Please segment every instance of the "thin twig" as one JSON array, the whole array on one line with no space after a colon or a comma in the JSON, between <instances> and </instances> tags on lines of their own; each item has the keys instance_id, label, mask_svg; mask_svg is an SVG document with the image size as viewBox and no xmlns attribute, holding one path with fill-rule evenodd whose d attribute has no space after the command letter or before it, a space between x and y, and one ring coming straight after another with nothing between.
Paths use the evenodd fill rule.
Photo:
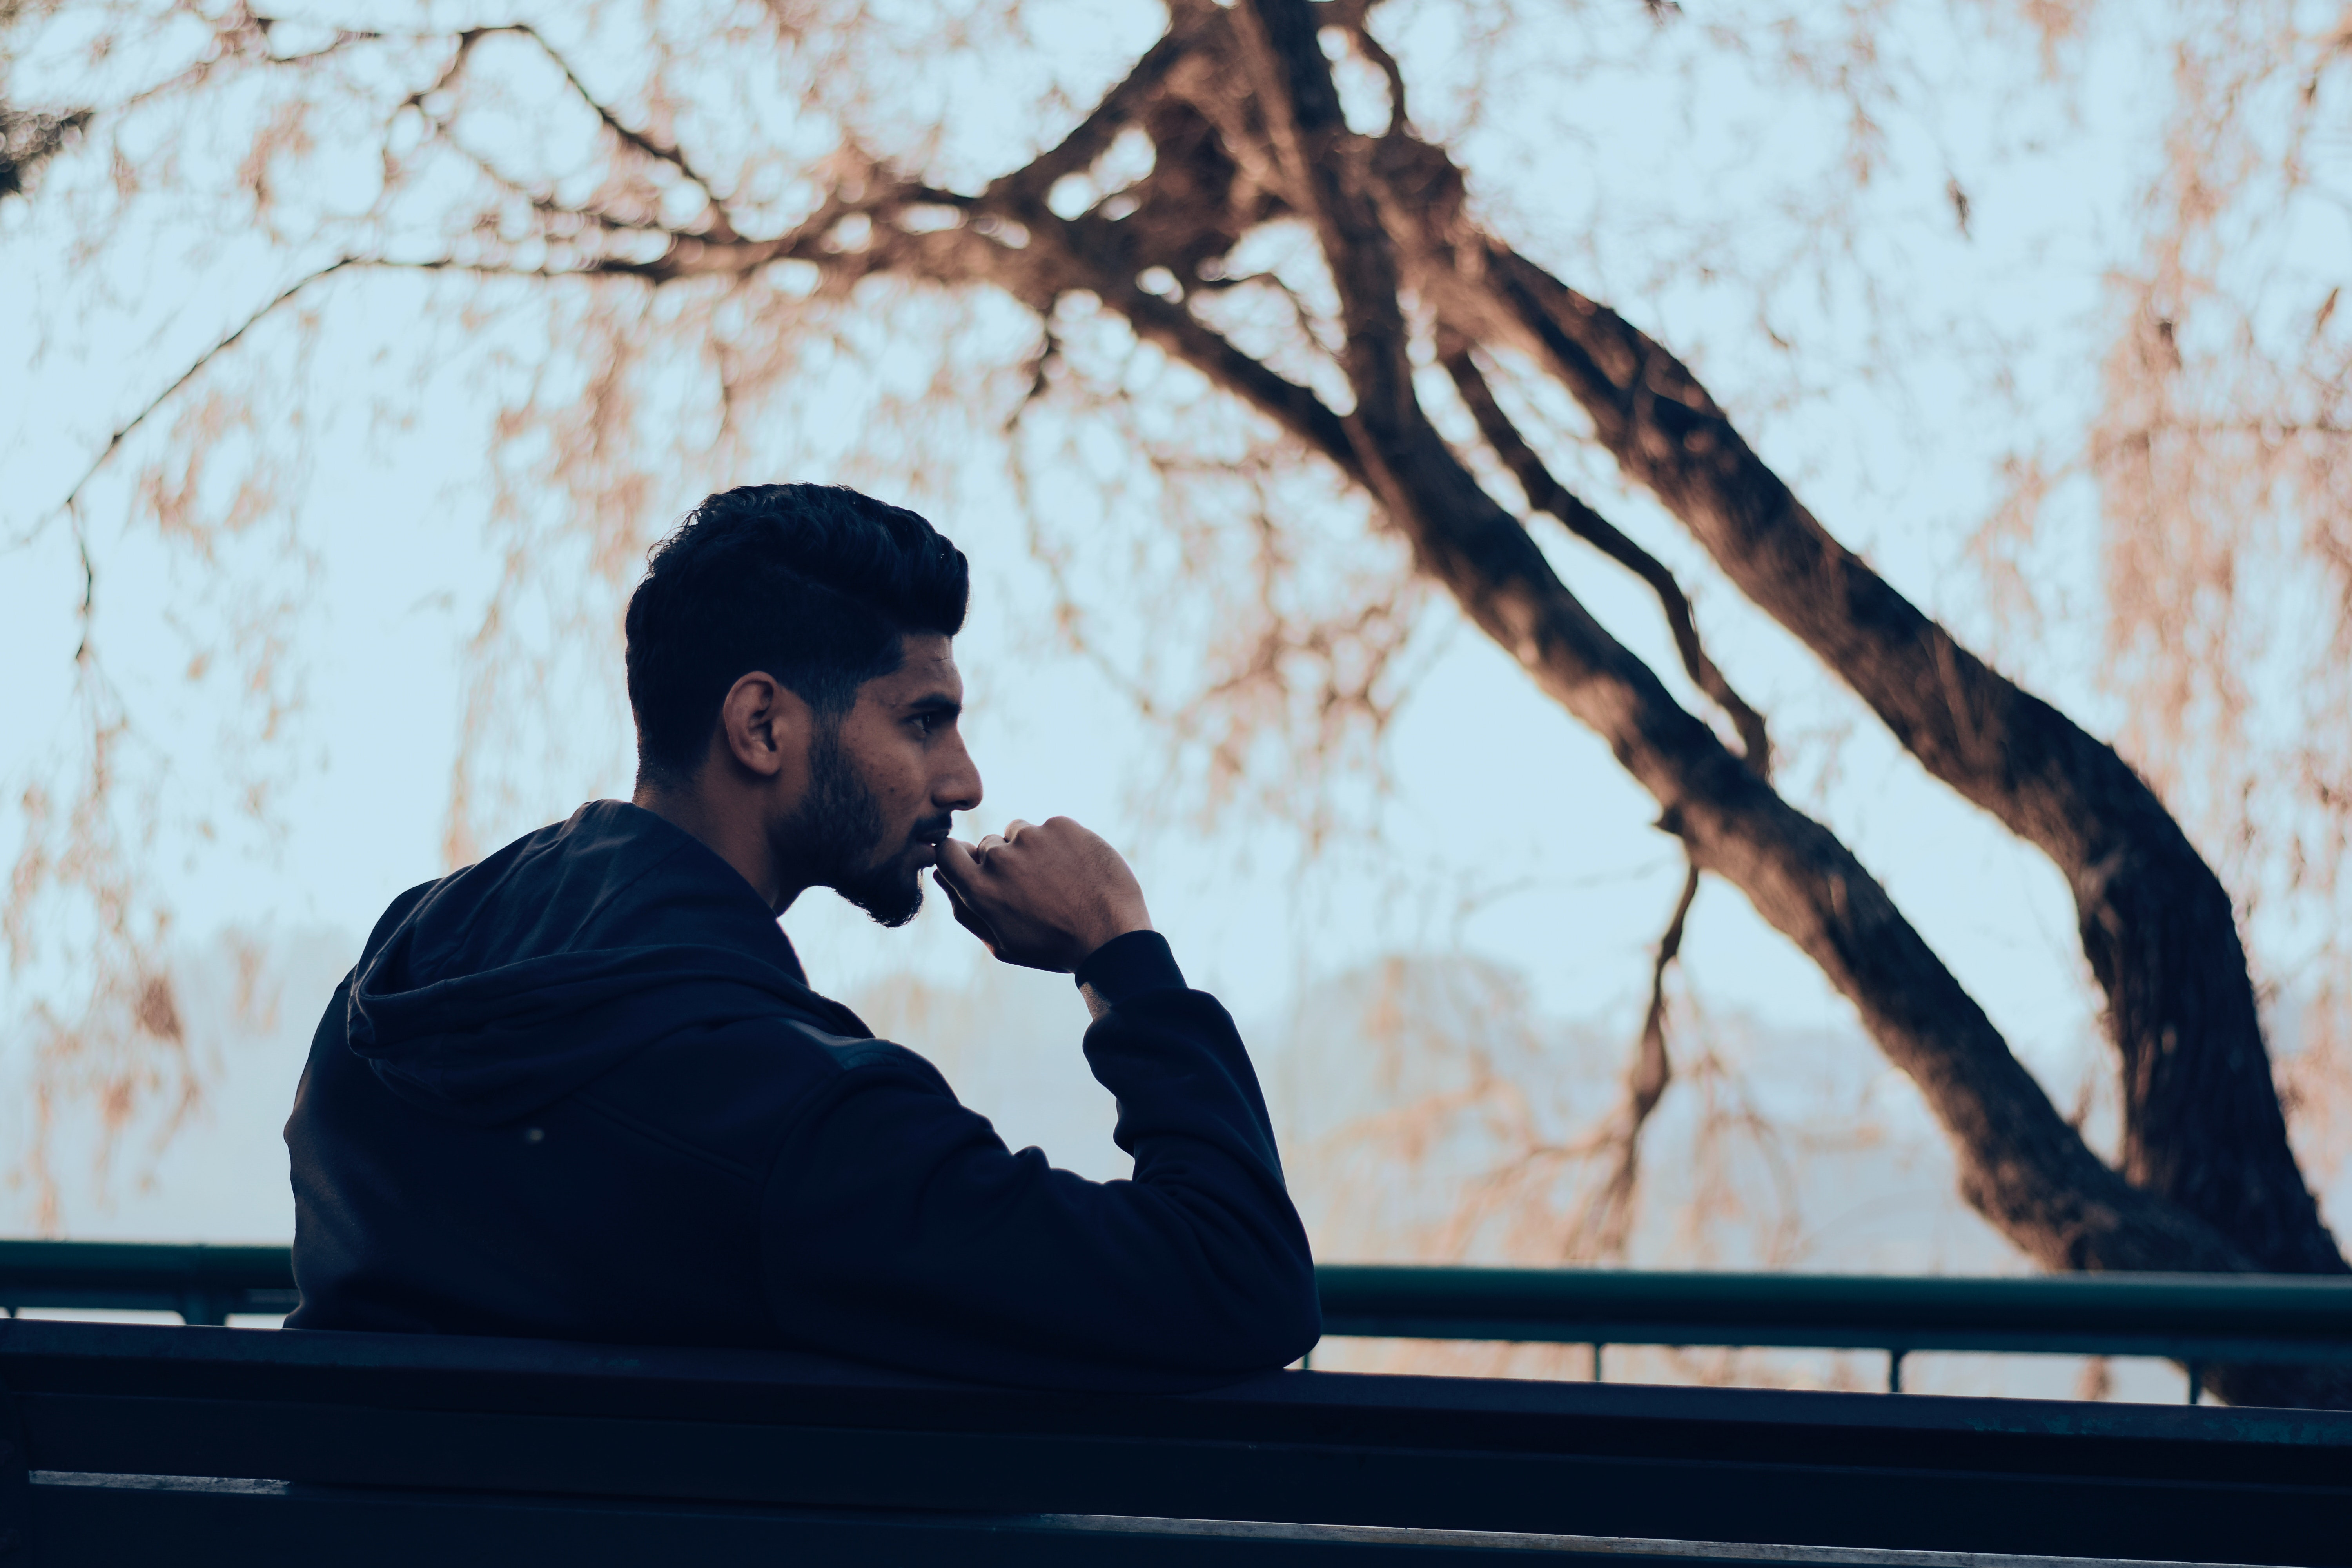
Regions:
<instances>
[{"instance_id":1,"label":"thin twig","mask_svg":"<svg viewBox=\"0 0 2352 1568\"><path fill-rule=\"evenodd\" d=\"M139 429L160 407L215 358L234 346L256 325L314 284L352 266L367 264L367 258L346 256L294 281L244 320L236 328L189 363L174 380L112 433L105 446L47 518L72 512L84 489L132 433Z\"/></svg>"},{"instance_id":2,"label":"thin twig","mask_svg":"<svg viewBox=\"0 0 2352 1568\"><path fill-rule=\"evenodd\" d=\"M740 238L725 203L713 181L698 169L677 144L660 141L626 124L592 91L562 52L530 23L509 23L467 29L457 35L457 51L436 88L446 87L459 72L475 45L483 37L499 35L520 36L534 44L563 76L577 97L616 139L643 155L671 167L700 189L709 204L710 217L707 237L718 244L732 244Z\"/></svg>"},{"instance_id":3,"label":"thin twig","mask_svg":"<svg viewBox=\"0 0 2352 1568\"><path fill-rule=\"evenodd\" d=\"M1615 1151L1611 1171L1586 1204L1573 1232L1578 1243L1589 1237L1600 1255L1621 1256L1629 1239L1634 1194L1639 1183L1641 1139L1674 1076L1666 1038L1666 978L1678 956L1701 877L1696 863L1686 859L1683 886L1654 955L1649 1000L1636 1049L1624 1079L1625 1100L1602 1141Z\"/></svg>"},{"instance_id":4,"label":"thin twig","mask_svg":"<svg viewBox=\"0 0 2352 1568\"><path fill-rule=\"evenodd\" d=\"M92 633L94 625L96 573L87 531L78 511L71 514L73 535L83 579L83 591L77 615L79 636L73 661L78 668L87 668L92 656Z\"/></svg>"},{"instance_id":5,"label":"thin twig","mask_svg":"<svg viewBox=\"0 0 2352 1568\"><path fill-rule=\"evenodd\" d=\"M1666 976L1678 959L1688 917L1700 884L1700 872L1696 863L1686 861L1684 884L1654 954L1649 999L1634 1064L1627 1080L1633 1128L1635 1134L1658 1104L1673 1075L1665 1041Z\"/></svg>"}]
</instances>

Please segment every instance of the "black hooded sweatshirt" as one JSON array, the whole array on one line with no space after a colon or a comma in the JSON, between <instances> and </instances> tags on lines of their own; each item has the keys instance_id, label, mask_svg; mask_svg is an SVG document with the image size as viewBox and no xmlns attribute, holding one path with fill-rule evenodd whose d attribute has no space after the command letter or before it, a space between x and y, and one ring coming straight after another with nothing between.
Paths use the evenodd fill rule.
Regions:
<instances>
[{"instance_id":1,"label":"black hooded sweatshirt","mask_svg":"<svg viewBox=\"0 0 2352 1568\"><path fill-rule=\"evenodd\" d=\"M394 900L324 1013L286 1131L297 1210L293 1328L511 1335L610 1342L787 1347L1003 1385L1141 1391L1209 1386L1287 1363L1315 1343L1320 1319L1307 1241L1286 1190L1262 1092L1230 1017L1210 995L1188 989L1162 937L1131 932L1092 954L1076 977L1094 1016L1084 1053L1119 1107L1114 1139L1135 1158L1133 1180L1095 1184L1006 1145L919 1055L876 1037L848 1009L813 992L772 913L739 873L692 836L637 806L600 800L467 868Z\"/></svg>"}]
</instances>

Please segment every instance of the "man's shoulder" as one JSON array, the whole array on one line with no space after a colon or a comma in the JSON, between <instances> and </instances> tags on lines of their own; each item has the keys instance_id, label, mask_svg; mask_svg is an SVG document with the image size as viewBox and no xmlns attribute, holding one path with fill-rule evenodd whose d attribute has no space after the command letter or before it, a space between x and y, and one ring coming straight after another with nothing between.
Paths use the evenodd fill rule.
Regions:
<instances>
[{"instance_id":1,"label":"man's shoulder","mask_svg":"<svg viewBox=\"0 0 2352 1568\"><path fill-rule=\"evenodd\" d=\"M363 952L371 954L382 947L388 937L415 911L418 905L449 878L444 877L426 880L405 889L389 902L370 932L363 946Z\"/></svg>"},{"instance_id":2,"label":"man's shoulder","mask_svg":"<svg viewBox=\"0 0 2352 1568\"><path fill-rule=\"evenodd\" d=\"M682 1140L740 1167L763 1168L774 1150L838 1093L884 1082L953 1099L952 1092L937 1068L919 1054L889 1040L830 1033L817 1022L782 1012L711 1029L687 1031L654 1043L575 1092L590 1107L668 1140Z\"/></svg>"},{"instance_id":3,"label":"man's shoulder","mask_svg":"<svg viewBox=\"0 0 2352 1568\"><path fill-rule=\"evenodd\" d=\"M892 1041L874 1037L853 1037L826 1034L811 1025L798 1025L799 1031L817 1044L825 1051L838 1075L856 1074L862 1078L898 1077L952 1098L952 1090L934 1064L916 1051Z\"/></svg>"}]
</instances>

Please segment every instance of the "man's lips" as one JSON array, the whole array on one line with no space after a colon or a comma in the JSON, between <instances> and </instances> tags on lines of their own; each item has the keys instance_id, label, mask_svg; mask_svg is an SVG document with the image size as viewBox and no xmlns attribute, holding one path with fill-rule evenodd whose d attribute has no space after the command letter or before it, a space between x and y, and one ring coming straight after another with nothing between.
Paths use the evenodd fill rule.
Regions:
<instances>
[{"instance_id":1,"label":"man's lips","mask_svg":"<svg viewBox=\"0 0 2352 1568\"><path fill-rule=\"evenodd\" d=\"M909 854L921 865L936 864L940 847L950 831L950 823L943 819L938 822L919 825L910 837Z\"/></svg>"}]
</instances>

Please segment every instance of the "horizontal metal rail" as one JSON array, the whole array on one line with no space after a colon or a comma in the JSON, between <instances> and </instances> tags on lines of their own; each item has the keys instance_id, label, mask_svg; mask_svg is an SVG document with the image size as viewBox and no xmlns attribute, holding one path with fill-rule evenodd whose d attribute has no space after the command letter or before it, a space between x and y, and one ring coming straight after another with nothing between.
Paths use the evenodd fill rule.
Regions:
<instances>
[{"instance_id":1,"label":"horizontal metal rail","mask_svg":"<svg viewBox=\"0 0 2352 1568\"><path fill-rule=\"evenodd\" d=\"M0 1309L42 1308L177 1312L189 1324L219 1325L233 1314L284 1314L299 1302L288 1247L0 1240Z\"/></svg>"},{"instance_id":2,"label":"horizontal metal rail","mask_svg":"<svg viewBox=\"0 0 2352 1568\"><path fill-rule=\"evenodd\" d=\"M2223 1362L2352 1363L2352 1278L2183 1275L2095 1275L1991 1278L1847 1276L1325 1264L1318 1271L1328 1336L1592 1344L1597 1375L1602 1346L1618 1345L1809 1348L1885 1352L1890 1358L1890 1387L1899 1389L1902 1357L1918 1351L2154 1356L2189 1366L2194 1400L2200 1366ZM174 1311L190 1323L217 1324L236 1313L285 1313L298 1300L287 1247L0 1240L0 1306Z\"/></svg>"},{"instance_id":3,"label":"horizontal metal rail","mask_svg":"<svg viewBox=\"0 0 2352 1568\"><path fill-rule=\"evenodd\" d=\"M2352 1278L2139 1274L2003 1278L1839 1276L1337 1265L1318 1269L1327 1333L1357 1336L1502 1341L2144 1355L2185 1359L2287 1362L2352 1362Z\"/></svg>"},{"instance_id":4,"label":"horizontal metal rail","mask_svg":"<svg viewBox=\"0 0 2352 1568\"><path fill-rule=\"evenodd\" d=\"M1918 1351L2153 1356L2183 1363L2189 1403L2201 1399L2203 1367L2222 1362L2352 1363L2352 1278L2125 1274L1990 1278L1850 1276L1339 1265L1318 1269L1327 1335L1591 1344L1596 1381L1606 1345L1773 1347L1885 1351L1890 1392L1901 1392L1903 1358Z\"/></svg>"}]
</instances>

